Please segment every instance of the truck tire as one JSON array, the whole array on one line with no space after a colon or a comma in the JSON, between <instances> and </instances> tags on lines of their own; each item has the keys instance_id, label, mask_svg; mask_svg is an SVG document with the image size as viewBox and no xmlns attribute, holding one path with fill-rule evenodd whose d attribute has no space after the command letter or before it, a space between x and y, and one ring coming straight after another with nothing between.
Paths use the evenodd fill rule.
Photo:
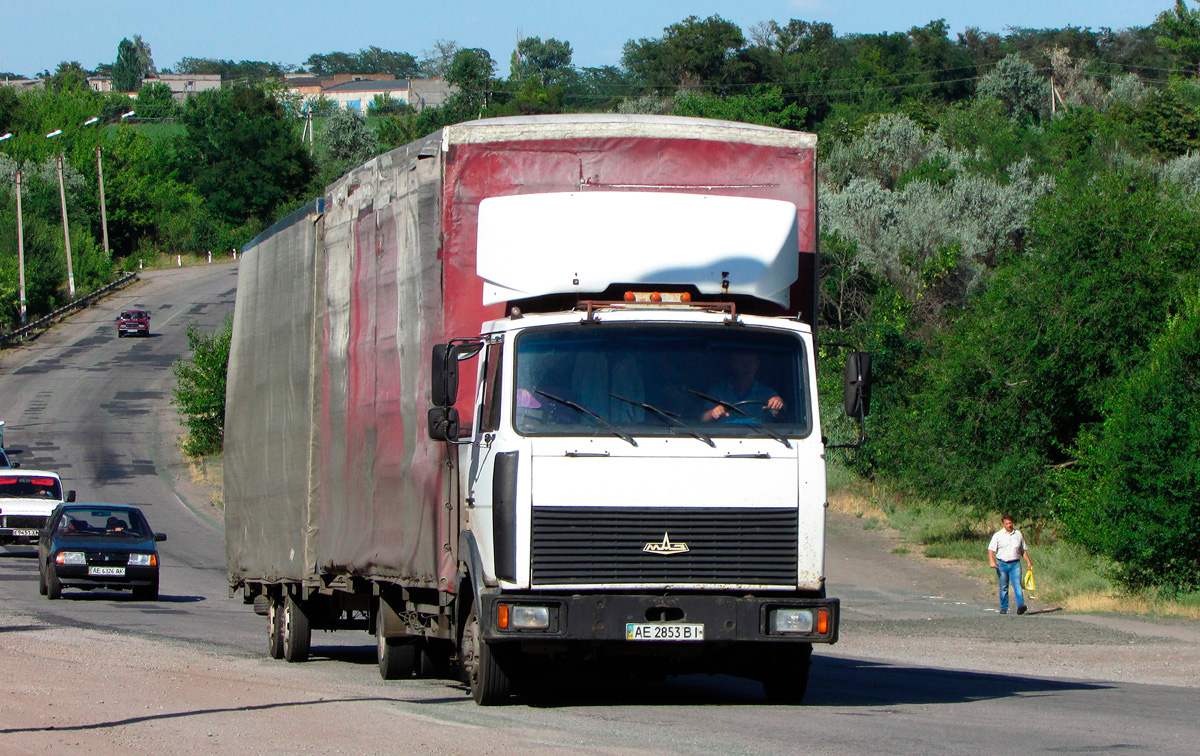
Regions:
<instances>
[{"instance_id":1,"label":"truck tire","mask_svg":"<svg viewBox=\"0 0 1200 756\"><path fill-rule=\"evenodd\" d=\"M55 569L51 564L47 569L46 583L47 587L46 597L50 600L58 600L62 594L62 587L61 583L57 577Z\"/></svg>"},{"instance_id":2,"label":"truck tire","mask_svg":"<svg viewBox=\"0 0 1200 756\"><path fill-rule=\"evenodd\" d=\"M416 677L428 679L442 679L447 677L449 671L452 645L445 642L426 638L422 638L418 644L416 666Z\"/></svg>"},{"instance_id":3,"label":"truck tire","mask_svg":"<svg viewBox=\"0 0 1200 756\"><path fill-rule=\"evenodd\" d=\"M796 705L801 703L806 693L811 665L812 644L801 644L794 647L789 647L783 652L774 657L763 679L763 690L769 702L775 704Z\"/></svg>"},{"instance_id":4,"label":"truck tire","mask_svg":"<svg viewBox=\"0 0 1200 756\"><path fill-rule=\"evenodd\" d=\"M289 662L304 662L309 658L311 637L311 627L309 619L300 601L294 595L289 595L284 599L283 608L283 629L282 633L283 649L283 658Z\"/></svg>"},{"instance_id":5,"label":"truck tire","mask_svg":"<svg viewBox=\"0 0 1200 756\"><path fill-rule=\"evenodd\" d=\"M403 679L412 677L415 669L417 656L417 639L412 637L397 637L389 638L384 636L381 629L382 623L376 623L377 657L379 671L382 679L387 680Z\"/></svg>"},{"instance_id":6,"label":"truck tire","mask_svg":"<svg viewBox=\"0 0 1200 756\"><path fill-rule=\"evenodd\" d=\"M280 659L284 658L283 633L283 600L277 596L272 596L268 606L268 654L271 659Z\"/></svg>"},{"instance_id":7,"label":"truck tire","mask_svg":"<svg viewBox=\"0 0 1200 756\"><path fill-rule=\"evenodd\" d=\"M509 700L511 687L509 678L497 660L493 645L482 639L477 603L473 603L463 630L460 653L463 675L473 698L479 706L488 706L504 704Z\"/></svg>"}]
</instances>

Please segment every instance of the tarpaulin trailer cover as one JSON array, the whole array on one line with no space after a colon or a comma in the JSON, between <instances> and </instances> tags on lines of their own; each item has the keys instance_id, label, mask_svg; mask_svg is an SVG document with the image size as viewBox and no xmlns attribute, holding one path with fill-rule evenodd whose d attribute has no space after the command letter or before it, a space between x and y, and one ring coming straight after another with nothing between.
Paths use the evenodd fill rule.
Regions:
<instances>
[{"instance_id":1,"label":"tarpaulin trailer cover","mask_svg":"<svg viewBox=\"0 0 1200 756\"><path fill-rule=\"evenodd\" d=\"M504 316L505 304L483 306L483 283L475 269L478 205L485 197L571 191L663 191L787 200L797 206L801 265L790 308L803 320L813 321L816 291L815 136L754 125L680 118L607 114L490 119L454 125L367 162L329 187L323 199L292 214L246 246L241 260L228 378L224 461L227 557L231 583L317 580L351 576L454 591L459 513L453 506L444 445L427 438L426 412L430 405L428 357L435 343L479 334L482 322ZM472 380L463 380L458 403L465 424L471 420Z\"/></svg>"}]
</instances>

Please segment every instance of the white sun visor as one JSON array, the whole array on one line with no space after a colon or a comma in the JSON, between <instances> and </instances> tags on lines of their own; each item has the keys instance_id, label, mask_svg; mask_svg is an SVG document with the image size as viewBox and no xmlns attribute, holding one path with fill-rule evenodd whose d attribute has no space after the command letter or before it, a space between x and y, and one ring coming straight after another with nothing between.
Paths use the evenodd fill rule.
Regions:
<instances>
[{"instance_id":1,"label":"white sun visor","mask_svg":"<svg viewBox=\"0 0 1200 756\"><path fill-rule=\"evenodd\" d=\"M799 250L798 209L790 202L766 199L657 192L593 192L529 194L487 198L480 203L478 221L477 273L484 280L483 303L487 305L549 294L602 292L612 284L693 285L702 294L727 293L752 296L788 307L790 286L798 279Z\"/></svg>"}]
</instances>

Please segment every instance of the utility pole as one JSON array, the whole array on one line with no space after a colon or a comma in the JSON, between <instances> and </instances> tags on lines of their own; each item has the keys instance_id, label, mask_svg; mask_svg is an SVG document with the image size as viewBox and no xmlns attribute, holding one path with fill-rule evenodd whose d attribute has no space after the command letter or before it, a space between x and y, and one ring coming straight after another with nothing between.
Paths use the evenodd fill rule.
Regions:
<instances>
[{"instance_id":1,"label":"utility pole","mask_svg":"<svg viewBox=\"0 0 1200 756\"><path fill-rule=\"evenodd\" d=\"M98 175L100 206L102 225L102 232L103 246L106 258L111 259L111 255L109 247L109 240L107 228L106 209L104 183L102 165L102 150L99 143L96 148L96 154Z\"/></svg>"},{"instance_id":2,"label":"utility pole","mask_svg":"<svg viewBox=\"0 0 1200 756\"><path fill-rule=\"evenodd\" d=\"M23 233L22 194L23 174L21 170L16 170L15 175L17 228L19 275L19 311L22 328L27 324L27 313L24 256Z\"/></svg>"},{"instance_id":3,"label":"utility pole","mask_svg":"<svg viewBox=\"0 0 1200 756\"><path fill-rule=\"evenodd\" d=\"M57 173L60 192L65 250L67 265L69 299L74 302L75 296L75 284L73 272L66 199L63 172L64 157L60 152L57 158Z\"/></svg>"}]
</instances>

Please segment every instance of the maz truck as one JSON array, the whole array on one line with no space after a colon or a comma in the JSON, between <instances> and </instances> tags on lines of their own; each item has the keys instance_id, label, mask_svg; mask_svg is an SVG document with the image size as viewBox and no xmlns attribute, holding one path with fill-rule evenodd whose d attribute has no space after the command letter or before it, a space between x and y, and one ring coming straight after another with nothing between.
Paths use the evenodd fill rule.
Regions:
<instances>
[{"instance_id":1,"label":"maz truck","mask_svg":"<svg viewBox=\"0 0 1200 756\"><path fill-rule=\"evenodd\" d=\"M719 672L761 680L769 700L798 703L806 691L812 645L838 640L839 602L827 593L825 569L826 449L817 402L817 286L816 137L807 133L711 120L608 114L504 118L461 123L375 158L329 186L325 197L296 212L246 246L240 266L227 389L225 464L227 552L230 589L268 618L269 654L294 662L308 658L312 630L361 629L374 634L383 678L459 674L479 704L495 704L564 672L643 676ZM846 408L860 423L868 408L869 356L853 351L846 366Z\"/></svg>"}]
</instances>

